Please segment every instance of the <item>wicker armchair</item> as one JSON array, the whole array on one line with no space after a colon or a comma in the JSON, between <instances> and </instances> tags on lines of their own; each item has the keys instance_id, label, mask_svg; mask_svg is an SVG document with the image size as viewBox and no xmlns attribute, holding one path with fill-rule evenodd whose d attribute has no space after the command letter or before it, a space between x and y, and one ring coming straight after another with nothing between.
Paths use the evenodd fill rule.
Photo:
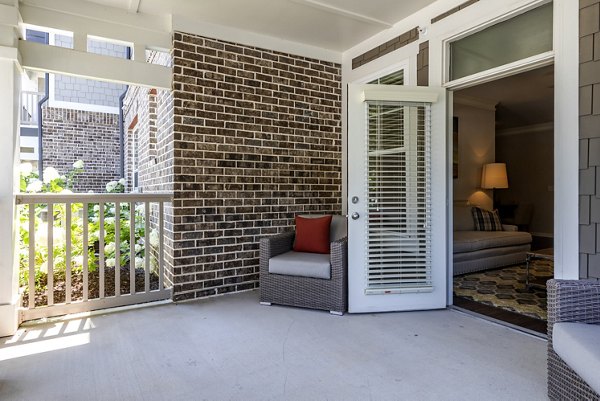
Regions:
<instances>
[{"instance_id":1,"label":"wicker armchair","mask_svg":"<svg viewBox=\"0 0 600 401\"><path fill-rule=\"evenodd\" d=\"M551 280L547 282L548 294L548 395L551 400L599 400L600 396L574 371L563 360L553 349L553 328L555 323L564 322L571 322L593 324L600 324L600 282L585 280Z\"/></svg>"},{"instance_id":2,"label":"wicker armchair","mask_svg":"<svg viewBox=\"0 0 600 401\"><path fill-rule=\"evenodd\" d=\"M276 304L310 308L330 311L330 313L340 315L347 311L347 236L330 242L330 264L331 268L330 279L307 277L269 273L269 259L292 250L295 234L294 232L286 232L281 234L271 236L260 240L260 302L265 305Z\"/></svg>"}]
</instances>

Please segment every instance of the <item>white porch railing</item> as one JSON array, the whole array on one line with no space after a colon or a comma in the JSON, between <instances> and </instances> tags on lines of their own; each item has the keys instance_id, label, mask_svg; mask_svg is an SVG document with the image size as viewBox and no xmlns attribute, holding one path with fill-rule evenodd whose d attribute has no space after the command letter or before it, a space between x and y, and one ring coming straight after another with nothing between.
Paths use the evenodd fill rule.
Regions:
<instances>
[{"instance_id":1,"label":"white porch railing","mask_svg":"<svg viewBox=\"0 0 600 401\"><path fill-rule=\"evenodd\" d=\"M21 114L20 121L21 125L26 126L37 126L38 122L38 103L44 95L44 92L22 91L21 96Z\"/></svg>"},{"instance_id":2,"label":"white porch railing","mask_svg":"<svg viewBox=\"0 0 600 401\"><path fill-rule=\"evenodd\" d=\"M22 233L28 235L25 252L21 256L21 268L27 271L27 306L21 310L21 321L167 299L171 298L171 288L165 288L164 247L164 204L173 200L170 194L145 194L20 194L16 196L16 204L27 209L29 213L22 213ZM55 275L59 262L64 273L64 283L59 292L61 302L55 302ZM73 277L78 278L77 289L82 294L73 299ZM107 259L107 252L114 253L114 279L109 276L113 258ZM112 240L114 234L114 249L106 250L109 231ZM44 275L46 279L45 297L39 294L43 284L40 277ZM90 293L90 268L94 274L94 291ZM129 230L128 244L121 238L128 226ZM77 243L77 264L73 256L73 246ZM129 279L129 288L124 288L125 279ZM109 291L107 286L114 283L114 291ZM143 268L143 287L139 284ZM151 240L151 231L159 237ZM36 282L39 286L36 303ZM151 259L156 262L152 268ZM90 226L95 230L91 235ZM64 289L64 303L62 298Z\"/></svg>"}]
</instances>

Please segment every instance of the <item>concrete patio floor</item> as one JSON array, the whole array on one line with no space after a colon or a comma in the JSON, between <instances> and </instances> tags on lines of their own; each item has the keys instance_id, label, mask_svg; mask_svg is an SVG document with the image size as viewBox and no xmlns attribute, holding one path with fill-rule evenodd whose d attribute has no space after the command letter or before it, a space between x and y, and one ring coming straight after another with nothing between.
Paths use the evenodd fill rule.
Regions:
<instances>
[{"instance_id":1,"label":"concrete patio floor","mask_svg":"<svg viewBox=\"0 0 600 401\"><path fill-rule=\"evenodd\" d=\"M420 312L334 316L324 312L284 307L259 305L257 291L183 304L172 304L44 324L21 330L16 336L0 339L0 400L378 400L546 400L546 341L451 310Z\"/></svg>"}]
</instances>

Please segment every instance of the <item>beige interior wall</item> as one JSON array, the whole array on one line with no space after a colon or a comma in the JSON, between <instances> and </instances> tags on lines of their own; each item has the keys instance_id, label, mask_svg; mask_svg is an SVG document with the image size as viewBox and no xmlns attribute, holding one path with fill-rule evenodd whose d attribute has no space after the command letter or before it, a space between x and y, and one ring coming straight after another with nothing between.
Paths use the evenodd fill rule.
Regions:
<instances>
[{"instance_id":1,"label":"beige interior wall","mask_svg":"<svg viewBox=\"0 0 600 401\"><path fill-rule=\"evenodd\" d=\"M480 189L482 164L494 162L495 156L495 112L488 107L479 107L461 104L455 101L454 106L454 116L458 118L458 178L454 179L454 201L462 203L464 201L489 209L493 209L492 191L484 191Z\"/></svg>"},{"instance_id":2,"label":"beige interior wall","mask_svg":"<svg viewBox=\"0 0 600 401\"><path fill-rule=\"evenodd\" d=\"M496 138L496 159L500 162L506 162L509 185L508 189L498 190L497 197L503 204L510 203L533 203L533 216L529 231L535 234L553 237L553 216L554 194L553 190L554 174L554 158L553 129L537 132L525 132L508 135L499 134Z\"/></svg>"}]
</instances>

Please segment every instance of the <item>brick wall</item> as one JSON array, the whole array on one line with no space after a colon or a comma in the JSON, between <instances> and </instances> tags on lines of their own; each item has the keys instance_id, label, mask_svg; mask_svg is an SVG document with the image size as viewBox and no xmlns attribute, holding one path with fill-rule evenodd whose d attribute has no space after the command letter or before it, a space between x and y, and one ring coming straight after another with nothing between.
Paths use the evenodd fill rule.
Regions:
<instances>
[{"instance_id":1,"label":"brick wall","mask_svg":"<svg viewBox=\"0 0 600 401\"><path fill-rule=\"evenodd\" d=\"M173 192L174 172L173 99L171 91L151 89L140 87L130 86L124 101L125 152L125 169L127 184L126 192L132 191L132 182L133 134L138 135L138 159L139 163L137 167L139 183L139 190L143 192ZM166 203L164 217L165 239L165 266L166 278L165 285L172 285L173 259L173 218L174 214L172 205ZM171 54L152 52L148 57L147 61L154 64L171 65ZM154 204L151 210L151 228L158 229L158 208Z\"/></svg>"},{"instance_id":2,"label":"brick wall","mask_svg":"<svg viewBox=\"0 0 600 401\"><path fill-rule=\"evenodd\" d=\"M79 176L75 190L79 192L86 192L90 190L97 192L105 192L105 185L108 181L119 179L120 173L119 139L118 114L102 113L59 108L45 107L43 111L43 157L44 167L56 167L62 175L72 168L72 164L77 160L82 159L85 164L85 172Z\"/></svg>"},{"instance_id":3,"label":"brick wall","mask_svg":"<svg viewBox=\"0 0 600 401\"><path fill-rule=\"evenodd\" d=\"M255 288L258 284L258 243L260 237L291 229L294 214L310 212L340 213L341 209L341 65L175 32L174 43L174 170L173 273L175 300L184 300Z\"/></svg>"},{"instance_id":4,"label":"brick wall","mask_svg":"<svg viewBox=\"0 0 600 401\"><path fill-rule=\"evenodd\" d=\"M580 0L580 104L580 163L579 170L580 212L580 278L600 278L600 0Z\"/></svg>"}]
</instances>

